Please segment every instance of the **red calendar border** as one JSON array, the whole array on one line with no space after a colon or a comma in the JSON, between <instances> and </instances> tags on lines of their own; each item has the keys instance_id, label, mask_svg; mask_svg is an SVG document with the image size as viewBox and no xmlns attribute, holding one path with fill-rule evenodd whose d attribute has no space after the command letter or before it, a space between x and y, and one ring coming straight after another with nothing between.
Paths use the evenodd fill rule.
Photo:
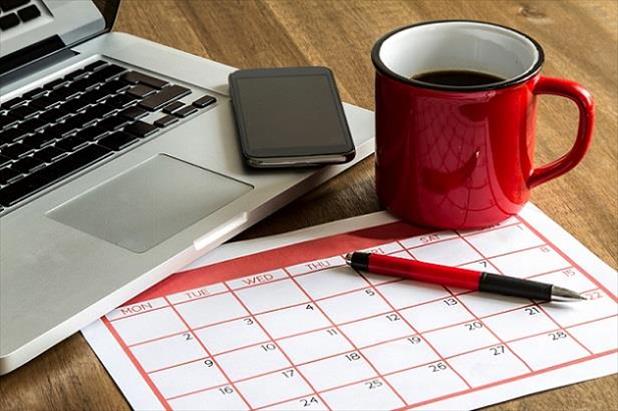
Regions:
<instances>
[{"instance_id":1,"label":"red calendar border","mask_svg":"<svg viewBox=\"0 0 618 411\"><path fill-rule=\"evenodd\" d=\"M357 249L364 249L410 237L429 233L433 230L413 226L400 222L395 222L346 233L316 239L236 258L211 265L177 273L127 302L126 304L133 304L183 291L283 267L287 267L307 261L307 255L311 255L311 260L317 260ZM617 349L590 355L561 364L476 387L472 387L456 392L402 407L399 411L421 406L531 377L580 363L616 353ZM591 275L521 216L516 216L517 220L529 229L614 301L618 303L618 297ZM107 318L103 316L102 321L121 347L165 409L172 410L171 406L163 396ZM377 373L378 377L385 380L381 374ZM492 229L500 229L504 226L498 226ZM228 292L233 292L228 288Z\"/></svg>"}]
</instances>

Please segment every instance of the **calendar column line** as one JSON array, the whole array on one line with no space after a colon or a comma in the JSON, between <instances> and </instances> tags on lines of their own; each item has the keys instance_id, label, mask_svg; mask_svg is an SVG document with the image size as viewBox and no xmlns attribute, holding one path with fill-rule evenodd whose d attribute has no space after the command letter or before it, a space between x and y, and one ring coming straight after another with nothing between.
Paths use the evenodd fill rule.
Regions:
<instances>
[{"instance_id":1,"label":"calendar column line","mask_svg":"<svg viewBox=\"0 0 618 411\"><path fill-rule=\"evenodd\" d=\"M167 296L162 297L165 299L181 321L187 328L189 332L202 348L205 352L212 360L217 367L228 382L234 389L237 393L241 399L247 406L248 408L252 408L251 407L248 402L229 377L225 370L219 365L215 357L213 356L205 345L189 325L176 308L169 300Z\"/></svg>"},{"instance_id":2,"label":"calendar column line","mask_svg":"<svg viewBox=\"0 0 618 411\"><path fill-rule=\"evenodd\" d=\"M227 289L228 289L231 294L244 309L253 317L255 321L262 330L266 335L276 346L281 353L286 359L290 364L291 366L298 374L307 384L315 394L329 410L333 410L332 409L315 388L313 385L303 374L297 367L286 352L282 349L278 342L272 336L261 323L256 316L246 305L238 296L230 286L225 281L224 284Z\"/></svg>"},{"instance_id":3,"label":"calendar column line","mask_svg":"<svg viewBox=\"0 0 618 411\"><path fill-rule=\"evenodd\" d=\"M589 354L593 354L591 350L586 347L567 330L552 317L542 306L534 301L532 301L536 307L540 310L554 323L559 327L565 331L576 343L586 350ZM464 239L468 244L471 247L477 252L482 255L484 255L477 248L466 239ZM519 358L523 361L510 347L507 343L507 346L511 352L512 352ZM494 266L499 274L504 275L504 274L498 267ZM545 243L545 238L539 237L539 238ZM528 368L532 369L524 362Z\"/></svg>"},{"instance_id":4,"label":"calendar column line","mask_svg":"<svg viewBox=\"0 0 618 411\"><path fill-rule=\"evenodd\" d=\"M354 349L366 362L373 370L377 376L383 379L385 384L389 387L394 394L401 400L403 404L408 404L405 400L401 395L382 375L373 364L366 357L360 350L357 346L340 328L322 309L302 286L298 282L289 272L286 268L283 268L286 273L290 278L296 285L309 299L316 307L327 320L331 323L333 328L339 332Z\"/></svg>"}]
</instances>

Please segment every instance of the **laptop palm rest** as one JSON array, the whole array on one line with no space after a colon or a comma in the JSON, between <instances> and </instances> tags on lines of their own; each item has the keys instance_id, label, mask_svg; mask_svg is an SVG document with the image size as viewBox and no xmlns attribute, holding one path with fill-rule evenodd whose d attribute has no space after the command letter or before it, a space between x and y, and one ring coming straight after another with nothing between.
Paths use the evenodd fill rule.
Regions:
<instances>
[{"instance_id":1,"label":"laptop palm rest","mask_svg":"<svg viewBox=\"0 0 618 411\"><path fill-rule=\"evenodd\" d=\"M253 186L163 154L159 154L133 168L102 184L89 190L48 212L47 216L57 221L137 253L142 253L207 216L253 189Z\"/></svg>"}]
</instances>

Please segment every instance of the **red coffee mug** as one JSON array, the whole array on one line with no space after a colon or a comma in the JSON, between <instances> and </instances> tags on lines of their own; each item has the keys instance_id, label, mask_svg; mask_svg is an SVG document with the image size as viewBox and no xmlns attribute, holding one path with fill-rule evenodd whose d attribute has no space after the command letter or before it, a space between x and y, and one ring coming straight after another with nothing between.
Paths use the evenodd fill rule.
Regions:
<instances>
[{"instance_id":1,"label":"red coffee mug","mask_svg":"<svg viewBox=\"0 0 618 411\"><path fill-rule=\"evenodd\" d=\"M594 105L590 93L579 84L566 80L540 76L544 55L540 45L530 37L512 29L488 23L471 21L437 21L418 24L398 29L382 37L373 47L372 58L376 71L376 188L381 204L394 214L411 223L446 228L477 228L495 224L519 211L528 200L531 188L566 173L580 162L590 145L594 120ZM534 167L536 97L539 93L563 96L575 102L579 110L579 125L576 140L571 150L560 158L544 166ZM412 79L416 75L439 70L465 70L492 74L505 80L483 85L465 86L438 85Z\"/></svg>"}]
</instances>

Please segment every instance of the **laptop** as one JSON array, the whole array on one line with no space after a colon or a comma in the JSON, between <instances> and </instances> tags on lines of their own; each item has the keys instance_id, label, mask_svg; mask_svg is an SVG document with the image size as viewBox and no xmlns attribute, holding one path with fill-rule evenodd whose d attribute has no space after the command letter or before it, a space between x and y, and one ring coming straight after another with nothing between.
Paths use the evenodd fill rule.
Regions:
<instances>
[{"instance_id":1,"label":"laptop","mask_svg":"<svg viewBox=\"0 0 618 411\"><path fill-rule=\"evenodd\" d=\"M110 32L120 0L95 1L83 0L0 0L0 374L8 373L117 306L161 280L279 208L370 154L373 149L373 113L347 104L345 110L358 154L352 163L315 169L257 171L244 166L239 150L226 79L234 68L123 33Z\"/></svg>"}]
</instances>

